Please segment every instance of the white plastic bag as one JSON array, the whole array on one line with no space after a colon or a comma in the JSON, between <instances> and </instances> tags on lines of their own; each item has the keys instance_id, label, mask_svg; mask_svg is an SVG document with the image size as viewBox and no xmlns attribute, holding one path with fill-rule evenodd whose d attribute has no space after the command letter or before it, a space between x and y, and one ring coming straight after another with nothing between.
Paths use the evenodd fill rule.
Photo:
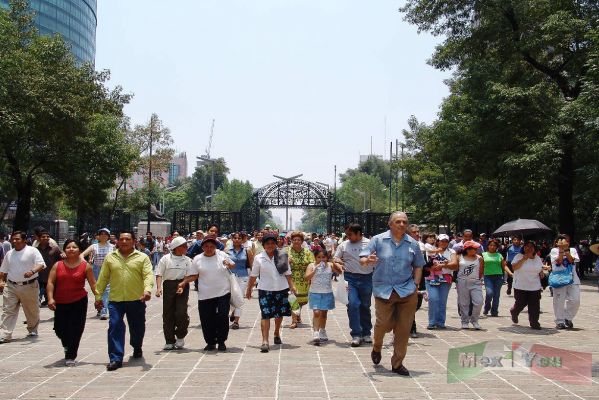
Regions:
<instances>
[{"instance_id":1,"label":"white plastic bag","mask_svg":"<svg viewBox=\"0 0 599 400\"><path fill-rule=\"evenodd\" d=\"M344 305L347 305L349 302L348 297L348 293L347 284L344 278L344 274L340 274L334 291L335 300Z\"/></svg>"},{"instance_id":2,"label":"white plastic bag","mask_svg":"<svg viewBox=\"0 0 599 400\"><path fill-rule=\"evenodd\" d=\"M233 273L229 273L230 289L231 296L230 300L230 304L235 308L241 308L244 303L244 297L236 277Z\"/></svg>"}]
</instances>

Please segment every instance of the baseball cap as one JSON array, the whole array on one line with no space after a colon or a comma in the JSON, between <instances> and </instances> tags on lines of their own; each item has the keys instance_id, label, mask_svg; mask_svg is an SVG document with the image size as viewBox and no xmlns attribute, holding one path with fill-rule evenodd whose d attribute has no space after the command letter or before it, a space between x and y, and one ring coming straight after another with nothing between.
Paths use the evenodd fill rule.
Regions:
<instances>
[{"instance_id":1,"label":"baseball cap","mask_svg":"<svg viewBox=\"0 0 599 400\"><path fill-rule=\"evenodd\" d=\"M180 236L178 236L171 241L168 246L170 250L173 250L178 247L183 245L187 245L187 240L184 238Z\"/></svg>"},{"instance_id":2,"label":"baseball cap","mask_svg":"<svg viewBox=\"0 0 599 400\"><path fill-rule=\"evenodd\" d=\"M100 228L97 233L98 234L102 233L103 232L108 234L109 236L110 234L110 230L107 228Z\"/></svg>"},{"instance_id":3,"label":"baseball cap","mask_svg":"<svg viewBox=\"0 0 599 400\"><path fill-rule=\"evenodd\" d=\"M440 241L444 241L443 240L449 241L449 236L446 234L441 234L438 236L438 240Z\"/></svg>"},{"instance_id":4,"label":"baseball cap","mask_svg":"<svg viewBox=\"0 0 599 400\"><path fill-rule=\"evenodd\" d=\"M201 246L205 246L203 245L209 242L213 242L216 245L218 245L218 241L216 236L214 235L208 235L204 237L201 243Z\"/></svg>"},{"instance_id":5,"label":"baseball cap","mask_svg":"<svg viewBox=\"0 0 599 400\"><path fill-rule=\"evenodd\" d=\"M471 248L478 249L480 246L480 244L474 241L470 240L464 243L463 248L465 250L469 248Z\"/></svg>"}]
</instances>

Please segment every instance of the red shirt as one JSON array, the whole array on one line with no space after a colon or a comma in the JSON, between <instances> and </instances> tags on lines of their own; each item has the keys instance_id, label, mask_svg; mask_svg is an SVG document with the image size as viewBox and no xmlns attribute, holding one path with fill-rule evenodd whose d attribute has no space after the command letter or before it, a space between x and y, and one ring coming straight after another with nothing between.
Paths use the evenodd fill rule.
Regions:
<instances>
[{"instance_id":1,"label":"red shirt","mask_svg":"<svg viewBox=\"0 0 599 400\"><path fill-rule=\"evenodd\" d=\"M86 272L87 262L83 261L76 268L70 268L62 261L57 262L55 290L54 293L54 298L57 304L68 304L78 301L87 296L87 292L85 288Z\"/></svg>"}]
</instances>

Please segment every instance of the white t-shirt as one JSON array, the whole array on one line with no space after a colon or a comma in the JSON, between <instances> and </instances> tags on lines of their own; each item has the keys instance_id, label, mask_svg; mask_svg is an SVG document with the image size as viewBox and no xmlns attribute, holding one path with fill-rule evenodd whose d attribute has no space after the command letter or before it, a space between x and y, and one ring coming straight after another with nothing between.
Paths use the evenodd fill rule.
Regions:
<instances>
[{"instance_id":1,"label":"white t-shirt","mask_svg":"<svg viewBox=\"0 0 599 400\"><path fill-rule=\"evenodd\" d=\"M433 251L436 249L436 246L432 244L426 243L424 245L424 250L426 251L426 255L429 257L432 257L437 255L438 253Z\"/></svg>"},{"instance_id":2,"label":"white t-shirt","mask_svg":"<svg viewBox=\"0 0 599 400\"><path fill-rule=\"evenodd\" d=\"M565 267L561 265L557 265L556 263L559 253L559 248L552 248L550 254L552 269L553 270L557 271L561 269L565 269ZM573 274L573 284L581 285L580 279L577 273L576 268L573 264L572 268ZM570 248L570 253L574 260L574 264L580 262L579 256L575 248Z\"/></svg>"},{"instance_id":3,"label":"white t-shirt","mask_svg":"<svg viewBox=\"0 0 599 400\"><path fill-rule=\"evenodd\" d=\"M23 282L31 280L38 277L37 273L28 278L23 277L25 273L32 270L36 266L41 265L45 267L44 259L38 249L30 246L25 246L22 250L18 251L13 248L6 254L0 268L0 272L7 273L7 279L14 282Z\"/></svg>"},{"instance_id":4,"label":"white t-shirt","mask_svg":"<svg viewBox=\"0 0 599 400\"><path fill-rule=\"evenodd\" d=\"M347 240L341 243L337 248L335 253L335 257L343 261L346 272L357 274L369 274L373 272L373 266L361 267L359 254L367 247L370 240L364 237L360 241L353 243L351 241Z\"/></svg>"},{"instance_id":5,"label":"white t-shirt","mask_svg":"<svg viewBox=\"0 0 599 400\"><path fill-rule=\"evenodd\" d=\"M204 253L197 255L193 260L192 266L190 269L190 275L198 275L198 300L204 300L223 296L230 292L229 271L227 267L222 263L226 260L230 260L229 256L224 251L216 250L216 255L207 258Z\"/></svg>"},{"instance_id":6,"label":"white t-shirt","mask_svg":"<svg viewBox=\"0 0 599 400\"><path fill-rule=\"evenodd\" d=\"M542 270L543 264L541 259L537 256L533 259L527 259L520 268L513 271L513 288L516 289L530 291L534 291L541 290L542 288L539 275ZM522 254L517 254L512 261L512 266L521 260L525 256Z\"/></svg>"},{"instance_id":7,"label":"white t-shirt","mask_svg":"<svg viewBox=\"0 0 599 400\"><path fill-rule=\"evenodd\" d=\"M258 289L268 291L281 291L289 288L287 280L285 276L287 275L291 275L291 270L289 267L283 275L279 273L272 259L264 251L255 256L251 272L251 276L260 278L258 284Z\"/></svg>"},{"instance_id":8,"label":"white t-shirt","mask_svg":"<svg viewBox=\"0 0 599 400\"><path fill-rule=\"evenodd\" d=\"M456 253L454 250L448 247L443 253L438 253L438 255L439 255L446 259L448 262L451 261L452 256ZM442 268L441 273L444 274L453 274L453 270L449 268Z\"/></svg>"},{"instance_id":9,"label":"white t-shirt","mask_svg":"<svg viewBox=\"0 0 599 400\"><path fill-rule=\"evenodd\" d=\"M334 249L334 248L336 241L330 237L327 237L323 242L326 249L329 254L331 254Z\"/></svg>"},{"instance_id":10,"label":"white t-shirt","mask_svg":"<svg viewBox=\"0 0 599 400\"><path fill-rule=\"evenodd\" d=\"M188 257L184 255L182 256L178 256L171 254L167 254L160 259L156 269L156 276L162 276L164 280L181 280L186 276L195 274L192 265L192 260Z\"/></svg>"}]
</instances>

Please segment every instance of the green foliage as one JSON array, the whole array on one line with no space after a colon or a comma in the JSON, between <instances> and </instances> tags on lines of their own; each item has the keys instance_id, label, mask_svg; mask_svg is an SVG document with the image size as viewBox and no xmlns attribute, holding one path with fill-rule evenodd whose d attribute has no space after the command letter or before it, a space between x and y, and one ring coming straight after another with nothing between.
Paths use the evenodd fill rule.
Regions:
<instances>
[{"instance_id":1,"label":"green foliage","mask_svg":"<svg viewBox=\"0 0 599 400\"><path fill-rule=\"evenodd\" d=\"M115 169L131 161L130 149L123 141L120 126L123 105L129 101L129 96L123 94L120 86L110 92L104 85L109 78L109 72L95 72L90 65L78 66L62 38L39 36L32 25L32 15L27 10L27 3L22 0L13 0L9 12L0 9L0 144L0 165L6 166L0 172L10 194L16 198L18 208L14 224L16 228L27 229L32 203L40 193L41 183L53 188L63 188L65 196L81 196L80 206L95 207L104 200L103 192L111 186L116 176ZM93 148L102 142L114 145L109 152L103 147ZM89 166L91 177L87 174L85 161L92 158L95 164ZM45 196L51 191L44 191Z\"/></svg>"},{"instance_id":2,"label":"green foliage","mask_svg":"<svg viewBox=\"0 0 599 400\"><path fill-rule=\"evenodd\" d=\"M369 208L372 212L382 212L387 210L388 204L388 194L386 186L378 175L372 175L362 172L358 172L345 179L341 187L337 192L339 201L355 212L360 212Z\"/></svg>"},{"instance_id":3,"label":"green foliage","mask_svg":"<svg viewBox=\"0 0 599 400\"><path fill-rule=\"evenodd\" d=\"M301 222L299 229L305 232L313 232L322 233L326 232L327 228L327 210L319 209L308 209L302 217Z\"/></svg>"},{"instance_id":4,"label":"green foliage","mask_svg":"<svg viewBox=\"0 0 599 400\"><path fill-rule=\"evenodd\" d=\"M591 199L596 193L598 156L597 151L597 117L592 115L597 105L596 76L599 10L595 1L486 1L408 0L402 10L406 19L422 30L444 37L429 62L438 69L454 69L454 77L449 82L450 94L443 102L438 120L430 126L410 127L411 152L404 165L409 172L406 190L420 217L430 221L445 222L457 220L503 222L508 219L520 217L538 218L565 232L575 233L575 221L584 234L599 232L588 223L590 216L599 214Z\"/></svg>"},{"instance_id":5,"label":"green foliage","mask_svg":"<svg viewBox=\"0 0 599 400\"><path fill-rule=\"evenodd\" d=\"M240 211L245 202L251 197L254 189L249 181L244 182L236 179L229 181L224 181L220 187L216 191L213 204L213 208L217 210L228 211Z\"/></svg>"},{"instance_id":6,"label":"green foliage","mask_svg":"<svg viewBox=\"0 0 599 400\"><path fill-rule=\"evenodd\" d=\"M206 197L211 194L211 185L212 163L208 163L197 167L192 175L190 187L188 193L191 207L195 209L199 209L207 206ZM218 188L226 182L229 171L224 158L219 158L214 163L214 184L215 196Z\"/></svg>"}]
</instances>

